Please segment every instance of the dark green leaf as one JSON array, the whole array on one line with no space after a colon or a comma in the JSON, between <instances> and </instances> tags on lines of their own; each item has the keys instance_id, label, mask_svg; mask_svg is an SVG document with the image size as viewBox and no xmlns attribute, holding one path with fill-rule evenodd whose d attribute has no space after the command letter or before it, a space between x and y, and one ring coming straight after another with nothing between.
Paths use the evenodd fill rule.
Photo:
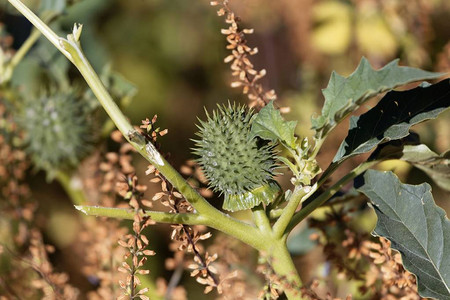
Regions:
<instances>
[{"instance_id":1,"label":"dark green leaf","mask_svg":"<svg viewBox=\"0 0 450 300\"><path fill-rule=\"evenodd\" d=\"M429 72L414 68L398 66L398 60L393 61L381 69L376 71L371 66L367 59L363 57L358 67L350 76L346 78L334 72L332 74L328 86L323 91L325 102L323 107L321 116L312 119L312 128L318 132L322 130L322 136L328 132L348 114L358 108L358 106L370 98L380 93L391 90L399 86L412 82L440 77L443 74L437 73Z\"/></svg>"},{"instance_id":2,"label":"dark green leaf","mask_svg":"<svg viewBox=\"0 0 450 300\"><path fill-rule=\"evenodd\" d=\"M295 128L298 121L285 121L281 115L279 110L275 109L273 105L273 101L272 101L264 107L256 116L252 123L251 131L251 135L260 137L264 139L275 141L278 140L285 145L293 149L297 148L296 147L296 138L294 134Z\"/></svg>"},{"instance_id":3,"label":"dark green leaf","mask_svg":"<svg viewBox=\"0 0 450 300\"><path fill-rule=\"evenodd\" d=\"M391 247L401 253L404 267L417 276L419 294L423 297L430 297L442 300L450 300L450 221L446 218L444 210L435 205L431 192L431 188L428 184L414 185L402 184L392 172L383 172L368 170L364 176L364 184L359 188L371 201L378 218L377 224L373 234L387 238L392 242Z\"/></svg>"},{"instance_id":4,"label":"dark green leaf","mask_svg":"<svg viewBox=\"0 0 450 300\"><path fill-rule=\"evenodd\" d=\"M333 163L342 161L348 157L364 153L369 151L378 144L402 138L408 135L410 127L420 122L434 118L441 112L450 106L450 80L446 79L436 84L426 87L420 86L411 90L399 92L395 91L389 92L375 107L359 117L352 117L350 120L350 129L348 135L341 145L333 161Z\"/></svg>"}]
</instances>

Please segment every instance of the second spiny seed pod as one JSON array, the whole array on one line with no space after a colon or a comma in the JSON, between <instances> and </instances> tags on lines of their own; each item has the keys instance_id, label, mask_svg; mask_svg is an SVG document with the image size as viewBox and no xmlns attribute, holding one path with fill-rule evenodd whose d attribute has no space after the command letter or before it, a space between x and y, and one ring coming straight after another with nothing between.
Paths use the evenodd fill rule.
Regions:
<instances>
[{"instance_id":1,"label":"second spiny seed pod","mask_svg":"<svg viewBox=\"0 0 450 300\"><path fill-rule=\"evenodd\" d=\"M38 97L25 99L22 111L18 118L19 123L25 134L26 150L30 156L36 168L46 170L48 178L54 177L58 171L64 171L73 170L84 156L88 153L92 146L93 137L92 130L91 112L85 100L73 91L62 91L54 89L49 91L45 91Z\"/></svg>"},{"instance_id":2,"label":"second spiny seed pod","mask_svg":"<svg viewBox=\"0 0 450 300\"><path fill-rule=\"evenodd\" d=\"M254 114L251 110L247 111L245 107L228 104L228 106L218 106L218 110L213 111L212 117L207 113L207 121L200 121L198 136L201 140L195 140L196 146L194 153L200 156L197 161L202 168L210 186L216 191L224 194L224 201L223 208L230 211L237 211L251 208L263 203L267 205L276 199L281 193L281 189L277 182L273 180L273 171L275 167L275 158L273 147L265 141L251 135L251 125Z\"/></svg>"}]
</instances>

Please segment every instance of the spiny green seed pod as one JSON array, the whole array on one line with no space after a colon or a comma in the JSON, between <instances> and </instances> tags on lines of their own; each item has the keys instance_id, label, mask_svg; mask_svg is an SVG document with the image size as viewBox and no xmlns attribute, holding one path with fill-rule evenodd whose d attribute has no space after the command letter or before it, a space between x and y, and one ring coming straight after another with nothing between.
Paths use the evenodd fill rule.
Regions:
<instances>
[{"instance_id":1,"label":"spiny green seed pod","mask_svg":"<svg viewBox=\"0 0 450 300\"><path fill-rule=\"evenodd\" d=\"M281 192L279 185L272 179L275 166L275 160L272 146L263 141L251 136L250 133L253 111L246 111L245 107L228 104L228 106L218 106L218 110L213 112L211 117L207 112L207 121L199 120L201 125L197 134L202 139L194 140L196 147L193 152L201 157L197 159L204 172L210 186L216 191L224 194L224 201L223 208L230 211L249 209L261 203L269 204L277 198Z\"/></svg>"},{"instance_id":2,"label":"spiny green seed pod","mask_svg":"<svg viewBox=\"0 0 450 300\"><path fill-rule=\"evenodd\" d=\"M73 169L88 152L91 146L93 140L92 135L92 126L91 117L84 99L78 96L72 91L48 91L39 97L31 99L26 99L19 118L19 123L24 131L26 142L26 150L29 154L36 168L47 171L49 178L53 177L58 170L64 170Z\"/></svg>"}]
</instances>

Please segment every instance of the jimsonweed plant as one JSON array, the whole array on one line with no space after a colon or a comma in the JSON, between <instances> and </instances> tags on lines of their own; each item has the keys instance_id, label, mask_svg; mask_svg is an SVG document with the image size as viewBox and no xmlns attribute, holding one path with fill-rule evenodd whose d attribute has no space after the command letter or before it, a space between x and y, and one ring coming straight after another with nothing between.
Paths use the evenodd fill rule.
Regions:
<instances>
[{"instance_id":1,"label":"jimsonweed plant","mask_svg":"<svg viewBox=\"0 0 450 300\"><path fill-rule=\"evenodd\" d=\"M247 57L257 52L245 45L244 36L252 31L239 28L225 1L218 14L225 15L230 28L224 30L233 51L225 60L230 63L237 79L233 84L249 96L251 108L230 101L199 118L198 131L193 151L196 161L211 190L224 197L221 211L220 204L207 200L166 160L155 140L160 132L149 119L138 130L130 123L91 66L81 47L82 24L75 24L71 33L65 37L59 36L19 0L7 0L15 7L78 69L102 106L128 143L153 166L147 172L154 174L163 190L154 196L156 200L166 197L170 212L154 211L143 199L142 192L145 188L137 184L137 179L129 177L121 193L133 208L113 208L77 203L75 208L87 215L133 220L133 234L120 244L129 248L134 261L121 269L130 276L120 285L129 299L145 299L146 289L138 290L137 273L144 277L149 273L142 269L146 259L141 257L154 252L145 249L149 243L142 230L155 222L175 224L177 234L186 233L187 245L193 249L197 269L193 273L209 292L214 287L221 294L226 281L214 268L215 255L201 256L193 241L207 238L188 226L202 225L215 229L256 249L269 266L265 273L272 283L263 296L269 298L283 292L288 299L315 299L300 277L287 246L288 238L297 226L321 206L336 207L364 195L379 219L372 234L389 240L392 248L400 252L403 266L416 277L419 296L439 299L450 299L450 223L443 209L435 205L429 184L413 185L402 183L393 172L372 169L381 162L393 159L405 161L423 170L444 190L450 191L450 151L438 155L430 150L411 129L414 125L437 117L450 106L450 79L442 79L434 85L423 81L440 79L447 75L398 65L397 59L376 71L364 57L354 72L348 78L333 72L326 88L322 91L325 99L321 113L311 119L311 126L315 133L312 139L295 135L297 121L286 121L276 103L274 91L265 92L258 81L266 71L254 71ZM63 156L49 156L44 147L61 143L68 146L67 151L81 153L78 147L87 141L78 140L80 136L87 136L86 129L72 132L70 126L77 123L89 125L76 115L77 106L64 105L66 97L76 97L70 93L54 94L41 97L39 102L29 104L23 114L25 125L33 133L30 108L41 111L51 126L69 134L62 135L68 142L56 135L41 138L31 133L27 140L37 167L51 170L78 163ZM322 145L332 134L334 128L369 100L381 95L379 102L362 115L350 117L348 134L337 149L323 149ZM371 153L351 171L330 184L330 178L349 158ZM323 171L316 160L319 151L335 151L335 156ZM276 178L282 173L291 173L290 186L282 188ZM243 222L232 212L251 211L251 221ZM61 127L58 121L65 113L70 120L69 128ZM404 90L395 89L416 82L423 82L415 88ZM37 142L45 153L34 151ZM389 243L382 239L382 246L389 250ZM353 189L342 188L354 181ZM373 247L369 251L382 251Z\"/></svg>"}]
</instances>

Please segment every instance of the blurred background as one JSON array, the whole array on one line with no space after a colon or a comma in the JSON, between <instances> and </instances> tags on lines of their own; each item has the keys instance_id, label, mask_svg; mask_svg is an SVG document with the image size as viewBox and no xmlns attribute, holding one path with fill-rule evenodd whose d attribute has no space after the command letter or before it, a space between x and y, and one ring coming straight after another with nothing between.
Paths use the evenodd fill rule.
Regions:
<instances>
[{"instance_id":1,"label":"blurred background","mask_svg":"<svg viewBox=\"0 0 450 300\"><path fill-rule=\"evenodd\" d=\"M249 102L239 89L230 88L232 79L229 67L223 60L228 54L225 37L219 31L227 26L208 1L162 0L76 0L52 26L59 33L69 33L74 22L83 24L82 45L87 57L99 73L117 71L133 97L124 104L125 113L135 125L139 125L141 120L158 115L158 126L168 129L169 133L159 139L162 151L170 154L170 161L178 168L193 157L189 149L194 146L190 139L195 137L197 118L205 118L204 108L210 111L219 103L225 103L229 100L244 103ZM277 0L232 0L230 6L241 19L243 28L254 28L255 33L248 36L248 45L259 49L259 53L251 57L256 69L267 69L267 75L260 81L267 90L274 89L278 96L278 105L292 108L284 117L290 120L298 120L297 135L311 137L310 122L311 115L320 113L323 100L321 89L325 88L333 70L344 76L349 75L357 66L362 56L367 58L375 69L399 57L401 64L433 71L450 72L450 0ZM69 263L60 257L68 255L70 247L77 243L78 217L59 183L46 181L46 173L39 171L27 174L33 194L39 203L40 225L43 229L46 241L56 246L60 253L52 258L56 266ZM440 154L450 148L450 115L448 110L437 119L415 127L423 142ZM33 27L4 0L0 0L0 22L4 24L2 34L11 36L11 48L18 49L28 36ZM12 81L14 85L26 90L24 78L34 72L34 66L45 67L63 59L42 37L29 53L43 51L52 55L35 63L25 60L18 66ZM425 173L397 161L387 161L380 168L395 171L402 181L412 183L431 182ZM323 170L327 167L342 140L347 135L348 121L344 121L329 138L323 148L332 151L322 151L318 159ZM435 200L443 208L450 212L450 193L433 185ZM151 243L158 251L164 253L168 229L161 228ZM85 291L91 288L77 271L71 271L72 281ZM143 184L147 182L144 174L146 163L136 157L135 166ZM344 174L366 157L360 157L347 163L336 175ZM77 72L73 67L65 66L70 83L77 77ZM40 1L22 1L36 11L42 8ZM153 267L156 275L171 276L158 269L164 268L161 261ZM366 111L376 103L377 98L361 107L358 113ZM115 147L110 140L105 146L109 151ZM287 177L279 179L286 187L289 183ZM64 223L64 233L54 232ZM203 296L196 294L194 285L189 295ZM366 227L374 226L373 217ZM62 234L66 240L59 240ZM77 85L84 87L80 80Z\"/></svg>"}]
</instances>

